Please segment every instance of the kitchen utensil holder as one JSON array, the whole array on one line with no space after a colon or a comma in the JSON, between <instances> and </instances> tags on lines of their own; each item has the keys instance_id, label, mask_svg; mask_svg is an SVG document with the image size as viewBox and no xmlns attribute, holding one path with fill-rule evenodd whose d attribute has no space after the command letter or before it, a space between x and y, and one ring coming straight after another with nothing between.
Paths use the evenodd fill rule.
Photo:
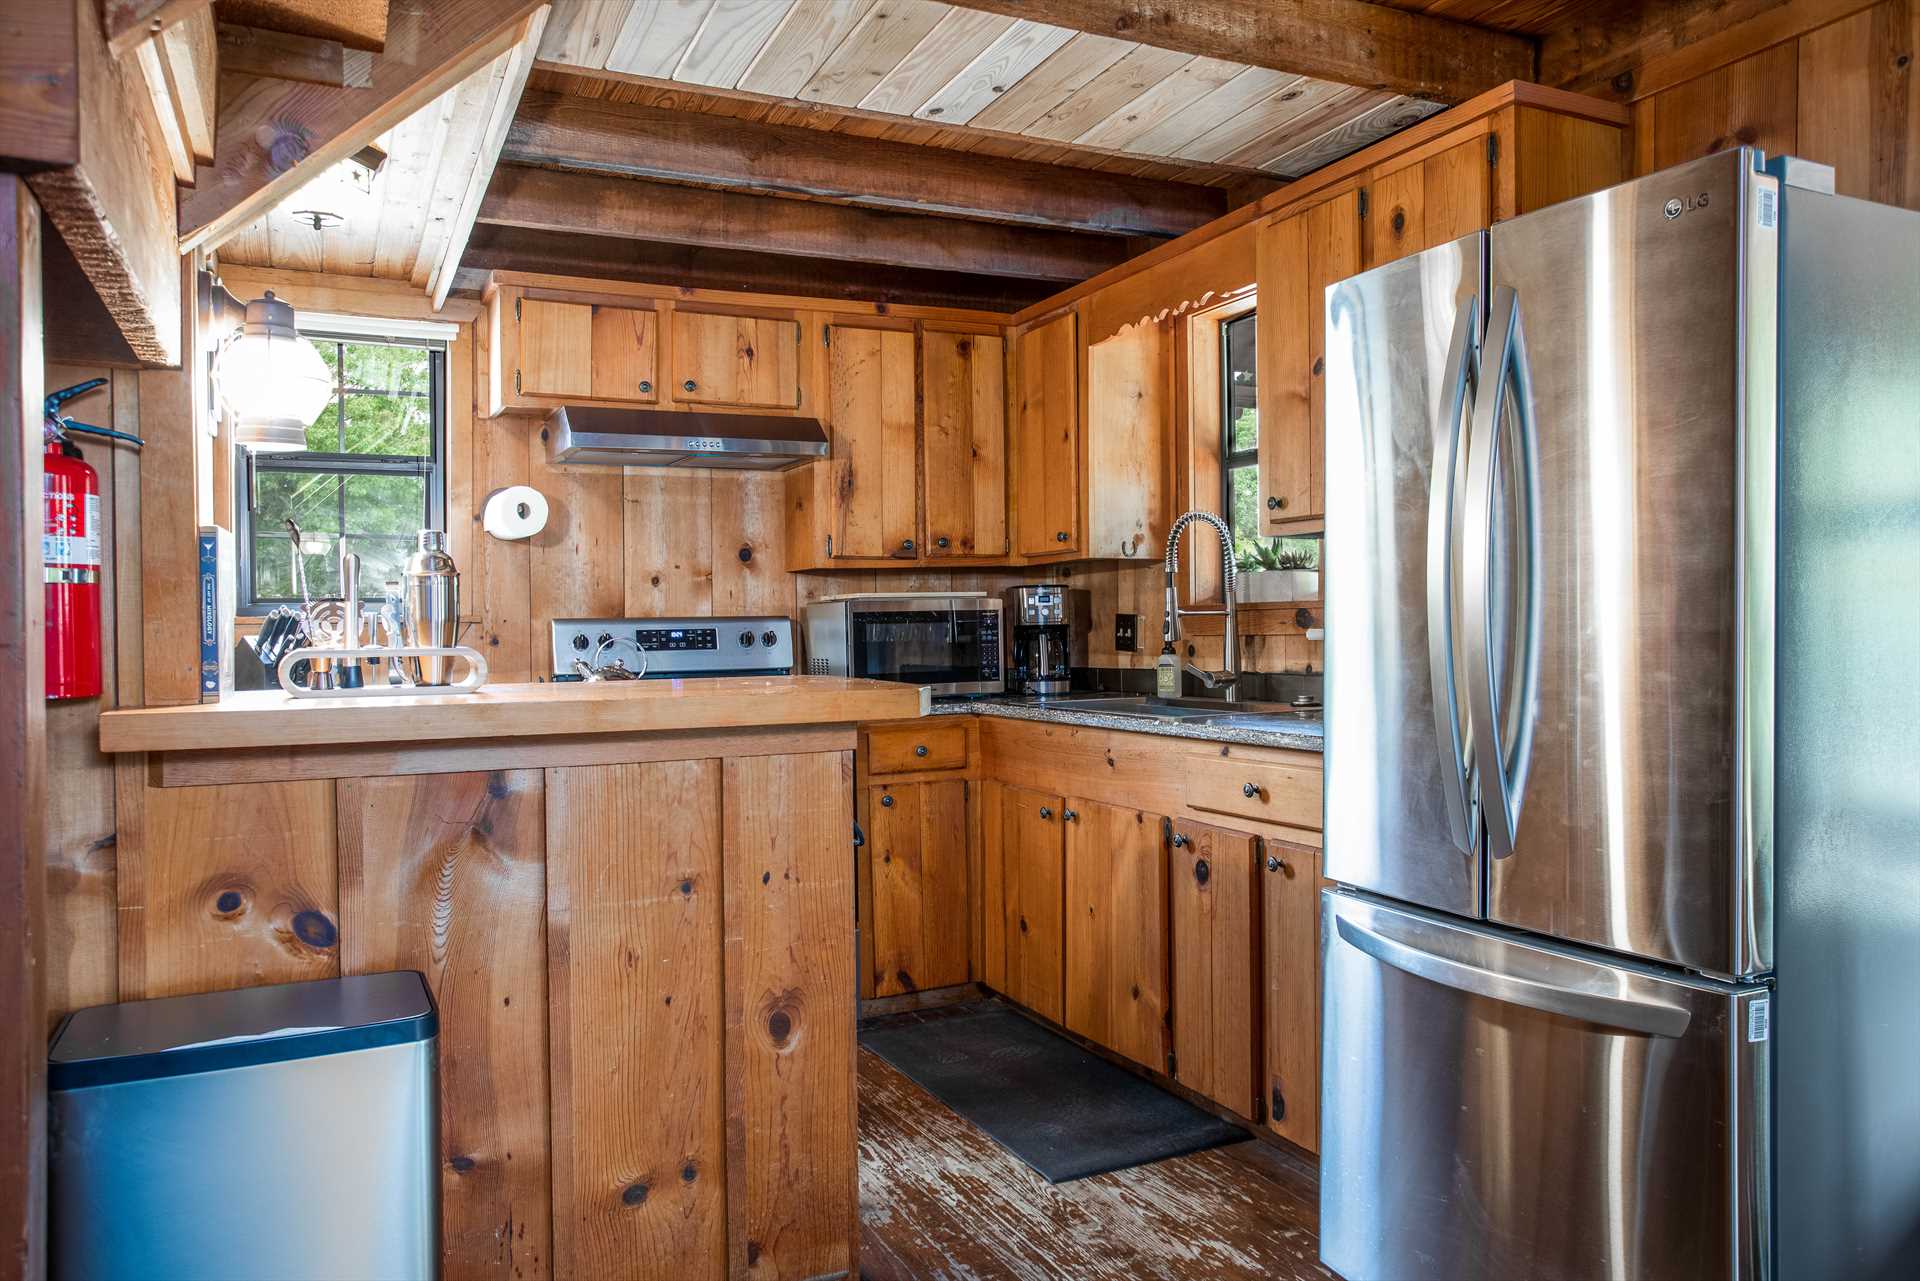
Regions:
<instances>
[{"instance_id":1,"label":"kitchen utensil holder","mask_svg":"<svg viewBox=\"0 0 1920 1281\"><path fill-rule=\"evenodd\" d=\"M283 656L277 669L282 690L292 697L306 699L346 698L471 693L483 686L489 677L488 663L483 654L468 646L428 647L392 646L358 646L354 647L305 647L293 650ZM357 688L313 689L298 685L292 678L293 665L301 661L357 659L385 660L418 657L452 657L467 660L468 672L460 681L442 685L370 683Z\"/></svg>"}]
</instances>

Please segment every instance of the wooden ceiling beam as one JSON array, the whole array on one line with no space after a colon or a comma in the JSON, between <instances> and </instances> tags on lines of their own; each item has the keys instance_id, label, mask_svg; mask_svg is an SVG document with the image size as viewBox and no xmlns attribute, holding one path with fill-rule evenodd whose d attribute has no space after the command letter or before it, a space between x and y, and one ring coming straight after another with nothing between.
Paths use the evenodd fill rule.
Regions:
<instances>
[{"instance_id":1,"label":"wooden ceiling beam","mask_svg":"<svg viewBox=\"0 0 1920 1281\"><path fill-rule=\"evenodd\" d=\"M480 210L480 221L493 225L870 264L889 267L1077 282L1118 264L1130 255L1123 238L953 219L615 177L511 165L500 168Z\"/></svg>"},{"instance_id":2,"label":"wooden ceiling beam","mask_svg":"<svg viewBox=\"0 0 1920 1281\"><path fill-rule=\"evenodd\" d=\"M879 272L866 265L752 252L537 231L483 224L475 228L455 284L459 290L475 290L489 271L508 270L695 288L846 299L882 304L939 306L1011 312L1051 294L1052 286L1043 281L908 269Z\"/></svg>"},{"instance_id":3,"label":"wooden ceiling beam","mask_svg":"<svg viewBox=\"0 0 1920 1281\"><path fill-rule=\"evenodd\" d=\"M264 79L233 83L222 94L214 165L198 167L196 188L179 202L179 246L182 251L217 244L267 211L318 172L348 156L510 48L520 37L525 19L540 6L540 0L422 0L392 13L386 51L375 57L367 88L343 88Z\"/></svg>"},{"instance_id":4,"label":"wooden ceiling beam","mask_svg":"<svg viewBox=\"0 0 1920 1281\"><path fill-rule=\"evenodd\" d=\"M1536 48L1532 39L1434 16L1355 0L948 0L957 7L1010 16L1167 49L1449 104L1457 103L1510 80L1531 80L1536 68Z\"/></svg>"},{"instance_id":5,"label":"wooden ceiling beam","mask_svg":"<svg viewBox=\"0 0 1920 1281\"><path fill-rule=\"evenodd\" d=\"M502 154L509 161L843 202L870 207L1119 235L1169 237L1184 233L1225 212L1225 195L1216 189L821 131L542 92L525 94Z\"/></svg>"},{"instance_id":6,"label":"wooden ceiling beam","mask_svg":"<svg viewBox=\"0 0 1920 1281\"><path fill-rule=\"evenodd\" d=\"M372 55L347 49L335 40L271 31L229 23L218 24L219 67L223 74L259 77L338 87L366 88L371 86Z\"/></svg>"}]
</instances>

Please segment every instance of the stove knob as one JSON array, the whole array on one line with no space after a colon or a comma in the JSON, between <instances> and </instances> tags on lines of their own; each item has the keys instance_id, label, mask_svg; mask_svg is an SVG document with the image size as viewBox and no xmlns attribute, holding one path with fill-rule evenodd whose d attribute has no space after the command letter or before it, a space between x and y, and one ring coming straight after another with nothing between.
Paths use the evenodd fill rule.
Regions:
<instances>
[{"instance_id":1,"label":"stove knob","mask_svg":"<svg viewBox=\"0 0 1920 1281\"><path fill-rule=\"evenodd\" d=\"M596 643L601 646L608 646L614 643L615 639L610 633L602 632L596 639Z\"/></svg>"},{"instance_id":2,"label":"stove knob","mask_svg":"<svg viewBox=\"0 0 1920 1281\"><path fill-rule=\"evenodd\" d=\"M573 637L571 643L573 648L577 651L584 651L588 648L590 643L587 636L583 633L576 633Z\"/></svg>"},{"instance_id":3,"label":"stove knob","mask_svg":"<svg viewBox=\"0 0 1920 1281\"><path fill-rule=\"evenodd\" d=\"M778 635L774 630L770 629L762 633L761 640L764 646L769 647L775 646L778 642Z\"/></svg>"},{"instance_id":4,"label":"stove knob","mask_svg":"<svg viewBox=\"0 0 1920 1281\"><path fill-rule=\"evenodd\" d=\"M754 634L749 630L740 632L738 639L740 646L744 648L751 647L754 641Z\"/></svg>"}]
</instances>

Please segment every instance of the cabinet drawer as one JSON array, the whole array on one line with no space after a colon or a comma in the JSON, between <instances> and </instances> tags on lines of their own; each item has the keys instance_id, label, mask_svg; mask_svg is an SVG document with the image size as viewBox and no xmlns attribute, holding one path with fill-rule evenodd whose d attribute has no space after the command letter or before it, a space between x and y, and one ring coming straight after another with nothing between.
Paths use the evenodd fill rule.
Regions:
<instances>
[{"instance_id":1,"label":"cabinet drawer","mask_svg":"<svg viewBox=\"0 0 1920 1281\"><path fill-rule=\"evenodd\" d=\"M968 763L968 737L965 725L958 724L936 725L921 724L870 729L867 734L868 770L870 776L965 768Z\"/></svg>"},{"instance_id":2,"label":"cabinet drawer","mask_svg":"<svg viewBox=\"0 0 1920 1281\"><path fill-rule=\"evenodd\" d=\"M1318 831L1322 822L1322 773L1318 769L1211 755L1192 758L1183 793L1187 804L1193 809Z\"/></svg>"}]
</instances>

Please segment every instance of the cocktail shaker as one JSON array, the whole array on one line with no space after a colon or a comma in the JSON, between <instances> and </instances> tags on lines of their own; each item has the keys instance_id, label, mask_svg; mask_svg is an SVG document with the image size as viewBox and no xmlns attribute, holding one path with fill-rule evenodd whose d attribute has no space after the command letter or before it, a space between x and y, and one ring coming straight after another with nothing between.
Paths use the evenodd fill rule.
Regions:
<instances>
[{"instance_id":1,"label":"cocktail shaker","mask_svg":"<svg viewBox=\"0 0 1920 1281\"><path fill-rule=\"evenodd\" d=\"M405 645L417 647L452 647L456 642L459 625L459 576L454 560L446 550L446 534L440 530L419 530L417 549L408 556L402 575L404 605L403 622ZM448 656L405 658L414 684L448 685L454 659Z\"/></svg>"}]
</instances>

